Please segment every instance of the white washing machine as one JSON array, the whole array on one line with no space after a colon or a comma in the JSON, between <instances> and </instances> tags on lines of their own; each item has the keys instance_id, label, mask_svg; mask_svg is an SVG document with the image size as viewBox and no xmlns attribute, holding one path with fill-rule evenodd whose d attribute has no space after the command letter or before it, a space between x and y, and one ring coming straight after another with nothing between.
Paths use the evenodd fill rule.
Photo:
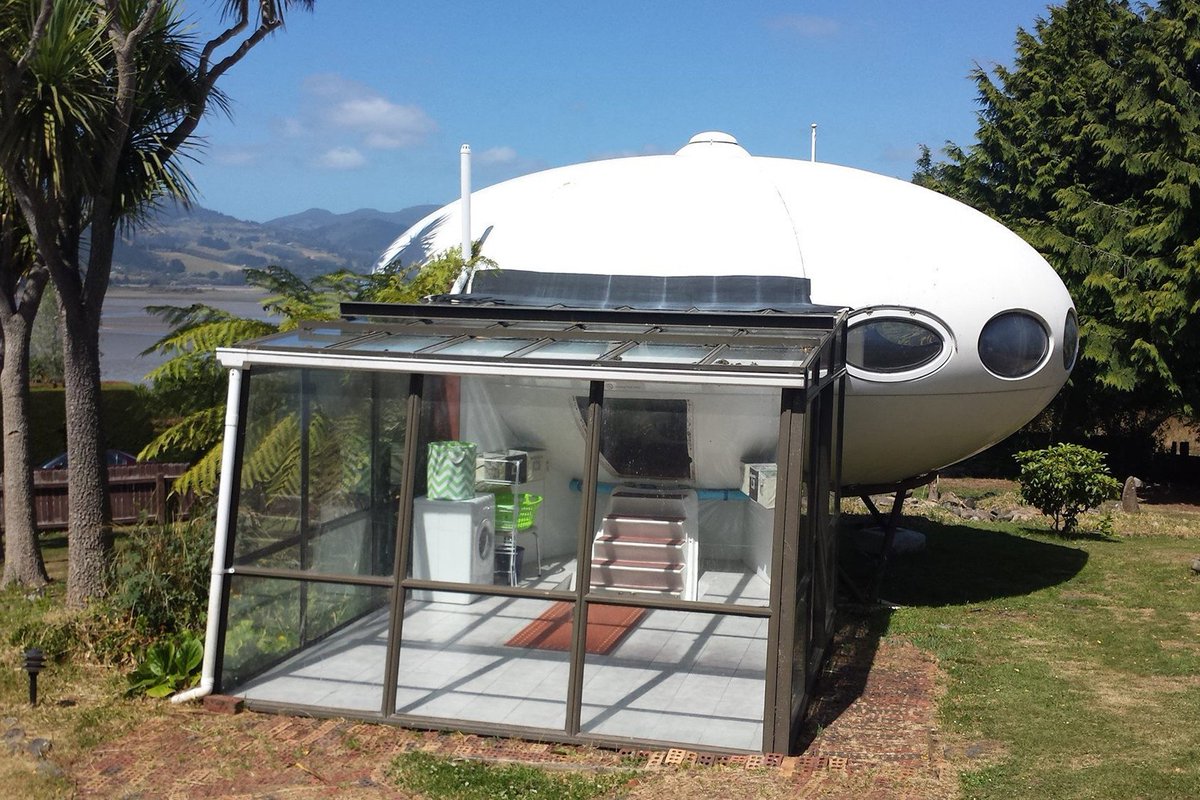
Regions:
<instances>
[{"instance_id":1,"label":"white washing machine","mask_svg":"<svg viewBox=\"0 0 1200 800\"><path fill-rule=\"evenodd\" d=\"M478 494L473 499L460 501L438 500L419 497L414 500L412 577L438 581L484 584L493 583L495 539L495 502L493 494ZM416 589L411 596L418 600L465 604L474 602L478 595Z\"/></svg>"}]
</instances>

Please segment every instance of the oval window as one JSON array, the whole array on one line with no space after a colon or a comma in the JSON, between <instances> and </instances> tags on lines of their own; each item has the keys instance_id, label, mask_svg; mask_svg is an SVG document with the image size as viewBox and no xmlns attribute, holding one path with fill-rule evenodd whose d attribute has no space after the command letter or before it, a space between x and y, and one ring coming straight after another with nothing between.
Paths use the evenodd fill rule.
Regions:
<instances>
[{"instance_id":1,"label":"oval window","mask_svg":"<svg viewBox=\"0 0 1200 800\"><path fill-rule=\"evenodd\" d=\"M1070 310L1067 315L1064 327L1063 346L1063 360L1065 369L1069 370L1073 368L1078 351L1079 337L1079 331L1077 317L1074 310Z\"/></svg>"},{"instance_id":2,"label":"oval window","mask_svg":"<svg viewBox=\"0 0 1200 800\"><path fill-rule=\"evenodd\" d=\"M935 360L942 352L944 341L941 335L929 326L909 320L894 318L880 318L854 325L847 333L847 361L852 365L866 371L885 373L905 372L923 366Z\"/></svg>"},{"instance_id":3,"label":"oval window","mask_svg":"<svg viewBox=\"0 0 1200 800\"><path fill-rule=\"evenodd\" d=\"M984 327L979 338L979 356L984 366L995 375L1005 378L1018 378L1032 373L1041 363L1049 347L1049 336L1043 324L1029 313L1013 311L1000 314L990 320Z\"/></svg>"}]
</instances>

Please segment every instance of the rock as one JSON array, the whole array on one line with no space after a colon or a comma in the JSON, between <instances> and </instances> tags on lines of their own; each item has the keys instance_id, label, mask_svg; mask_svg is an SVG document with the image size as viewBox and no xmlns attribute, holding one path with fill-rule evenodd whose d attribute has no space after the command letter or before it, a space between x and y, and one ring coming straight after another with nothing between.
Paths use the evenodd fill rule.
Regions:
<instances>
[{"instance_id":1,"label":"rock","mask_svg":"<svg viewBox=\"0 0 1200 800\"><path fill-rule=\"evenodd\" d=\"M52 742L48 739L39 737L29 741L26 747L28 753L40 759L44 759L53 747Z\"/></svg>"},{"instance_id":2,"label":"rock","mask_svg":"<svg viewBox=\"0 0 1200 800\"><path fill-rule=\"evenodd\" d=\"M48 760L43 760L38 763L36 770L40 775L52 778L62 778L66 776L65 771L59 766L52 761Z\"/></svg>"},{"instance_id":3,"label":"rock","mask_svg":"<svg viewBox=\"0 0 1200 800\"><path fill-rule=\"evenodd\" d=\"M22 749L24 746L25 731L21 728L13 726L7 729L3 736L4 743L10 753L14 753Z\"/></svg>"},{"instance_id":4,"label":"rock","mask_svg":"<svg viewBox=\"0 0 1200 800\"><path fill-rule=\"evenodd\" d=\"M1198 558L1193 560L1191 564L1191 568L1193 572L1200 573L1200 558Z\"/></svg>"},{"instance_id":5,"label":"rock","mask_svg":"<svg viewBox=\"0 0 1200 800\"><path fill-rule=\"evenodd\" d=\"M1124 484L1121 496L1121 505L1122 511L1129 513L1137 513L1139 510L1139 505L1136 490L1143 486L1143 482L1135 476L1129 476L1126 480Z\"/></svg>"},{"instance_id":6,"label":"rock","mask_svg":"<svg viewBox=\"0 0 1200 800\"><path fill-rule=\"evenodd\" d=\"M940 502L942 505L947 507L960 506L964 505L962 500L953 493L951 492L947 492L943 494L942 493Z\"/></svg>"}]
</instances>

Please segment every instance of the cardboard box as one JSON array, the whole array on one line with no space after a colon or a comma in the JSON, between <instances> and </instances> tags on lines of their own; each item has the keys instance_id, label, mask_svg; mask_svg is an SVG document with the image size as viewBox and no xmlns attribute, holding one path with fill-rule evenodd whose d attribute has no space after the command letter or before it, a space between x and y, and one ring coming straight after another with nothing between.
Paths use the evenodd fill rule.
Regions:
<instances>
[{"instance_id":1,"label":"cardboard box","mask_svg":"<svg viewBox=\"0 0 1200 800\"><path fill-rule=\"evenodd\" d=\"M483 484L490 483L514 485L544 479L547 467L547 458L544 450L535 449L527 450L510 449L508 450L479 453L476 460L476 481Z\"/></svg>"},{"instance_id":2,"label":"cardboard box","mask_svg":"<svg viewBox=\"0 0 1200 800\"><path fill-rule=\"evenodd\" d=\"M777 481L777 463L753 463L743 465L742 485L741 490L753 501L766 508L774 508L776 499Z\"/></svg>"}]
</instances>

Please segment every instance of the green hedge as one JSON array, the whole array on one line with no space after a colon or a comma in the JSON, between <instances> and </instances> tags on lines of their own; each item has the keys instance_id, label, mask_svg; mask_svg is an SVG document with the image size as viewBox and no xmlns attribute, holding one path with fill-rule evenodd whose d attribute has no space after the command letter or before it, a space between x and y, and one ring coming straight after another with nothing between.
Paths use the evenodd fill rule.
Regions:
<instances>
[{"instance_id":1,"label":"green hedge","mask_svg":"<svg viewBox=\"0 0 1200 800\"><path fill-rule=\"evenodd\" d=\"M146 390L133 384L116 383L103 385L101 397L107 448L116 448L136 454L154 437L155 433L145 396ZM36 466L66 450L64 389L60 387L36 387L32 389L30 412L32 462Z\"/></svg>"}]
</instances>

